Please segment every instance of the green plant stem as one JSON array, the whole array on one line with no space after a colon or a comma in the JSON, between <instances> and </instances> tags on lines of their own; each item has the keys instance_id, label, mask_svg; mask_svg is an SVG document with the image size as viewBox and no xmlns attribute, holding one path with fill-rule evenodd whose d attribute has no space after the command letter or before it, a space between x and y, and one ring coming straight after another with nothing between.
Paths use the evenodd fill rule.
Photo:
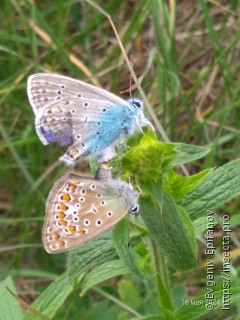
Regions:
<instances>
[{"instance_id":1,"label":"green plant stem","mask_svg":"<svg viewBox=\"0 0 240 320\"><path fill-rule=\"evenodd\" d=\"M162 280L162 281L166 288L169 293L169 288L167 274L165 262L163 255L160 251L156 245L154 241L151 241L152 250L153 256L153 261L155 272L157 275L158 273Z\"/></svg>"}]
</instances>

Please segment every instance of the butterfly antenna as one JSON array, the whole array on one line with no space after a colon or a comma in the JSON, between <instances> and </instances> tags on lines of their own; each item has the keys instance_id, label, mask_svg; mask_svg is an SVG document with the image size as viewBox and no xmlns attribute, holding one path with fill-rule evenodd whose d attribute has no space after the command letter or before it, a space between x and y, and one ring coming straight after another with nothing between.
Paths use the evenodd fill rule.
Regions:
<instances>
[{"instance_id":1,"label":"butterfly antenna","mask_svg":"<svg viewBox=\"0 0 240 320\"><path fill-rule=\"evenodd\" d=\"M132 75L130 74L129 82L129 86L130 98L132 98L132 88L131 90L132 86ZM130 62L133 70L133 55L130 55Z\"/></svg>"}]
</instances>

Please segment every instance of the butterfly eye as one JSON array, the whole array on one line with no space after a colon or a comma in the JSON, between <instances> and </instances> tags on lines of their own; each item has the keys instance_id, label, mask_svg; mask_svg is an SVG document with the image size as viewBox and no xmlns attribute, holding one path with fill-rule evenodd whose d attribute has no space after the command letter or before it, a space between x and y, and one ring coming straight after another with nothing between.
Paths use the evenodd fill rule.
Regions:
<instances>
[{"instance_id":1,"label":"butterfly eye","mask_svg":"<svg viewBox=\"0 0 240 320\"><path fill-rule=\"evenodd\" d=\"M135 215L135 216L139 214L139 208L136 204L135 206L131 208L130 213Z\"/></svg>"},{"instance_id":2,"label":"butterfly eye","mask_svg":"<svg viewBox=\"0 0 240 320\"><path fill-rule=\"evenodd\" d=\"M133 105L139 109L141 108L141 103L138 101L133 101Z\"/></svg>"}]
</instances>

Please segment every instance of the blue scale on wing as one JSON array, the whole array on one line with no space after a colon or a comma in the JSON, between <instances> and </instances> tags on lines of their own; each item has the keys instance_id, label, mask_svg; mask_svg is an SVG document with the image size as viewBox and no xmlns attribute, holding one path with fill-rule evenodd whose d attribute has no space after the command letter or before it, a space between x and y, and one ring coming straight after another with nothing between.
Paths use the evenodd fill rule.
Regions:
<instances>
[{"instance_id":1,"label":"blue scale on wing","mask_svg":"<svg viewBox=\"0 0 240 320\"><path fill-rule=\"evenodd\" d=\"M124 106L118 106L107 107L105 112L100 114L99 117L94 119L94 121L89 122L89 128L90 132L86 146L86 152L90 154L91 153L102 150L109 146L117 140L122 139L129 134L133 127L134 123L133 111L131 109Z\"/></svg>"},{"instance_id":2,"label":"blue scale on wing","mask_svg":"<svg viewBox=\"0 0 240 320\"><path fill-rule=\"evenodd\" d=\"M72 132L72 120L70 112L65 110L61 104L61 102L56 102L49 107L45 109L45 110L41 118L37 120L36 127L38 132L42 132L41 133L47 141L48 143L57 142L62 146L72 145L73 141Z\"/></svg>"},{"instance_id":3,"label":"blue scale on wing","mask_svg":"<svg viewBox=\"0 0 240 320\"><path fill-rule=\"evenodd\" d=\"M44 136L49 143L53 142L57 142L61 145L59 146L66 146L72 144L73 141L72 136L67 134L63 133L62 134L58 132L56 134L50 131L45 130L44 126L41 130Z\"/></svg>"}]
</instances>

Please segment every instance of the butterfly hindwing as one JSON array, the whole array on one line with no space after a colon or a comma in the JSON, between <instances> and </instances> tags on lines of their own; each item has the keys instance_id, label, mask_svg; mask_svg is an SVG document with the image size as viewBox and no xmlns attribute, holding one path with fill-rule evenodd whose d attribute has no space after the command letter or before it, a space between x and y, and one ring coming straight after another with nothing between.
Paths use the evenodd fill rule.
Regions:
<instances>
[{"instance_id":1,"label":"butterfly hindwing","mask_svg":"<svg viewBox=\"0 0 240 320\"><path fill-rule=\"evenodd\" d=\"M43 233L42 237L45 248L47 252L52 253L64 252L78 246L83 243L93 238L97 235L105 231L114 225L125 216L130 209L129 205L125 200L118 192L118 189L108 184L103 184L102 181L91 178L84 178L77 175L67 173L55 183L49 194L46 206L46 214L43 229Z\"/></svg>"}]
</instances>

